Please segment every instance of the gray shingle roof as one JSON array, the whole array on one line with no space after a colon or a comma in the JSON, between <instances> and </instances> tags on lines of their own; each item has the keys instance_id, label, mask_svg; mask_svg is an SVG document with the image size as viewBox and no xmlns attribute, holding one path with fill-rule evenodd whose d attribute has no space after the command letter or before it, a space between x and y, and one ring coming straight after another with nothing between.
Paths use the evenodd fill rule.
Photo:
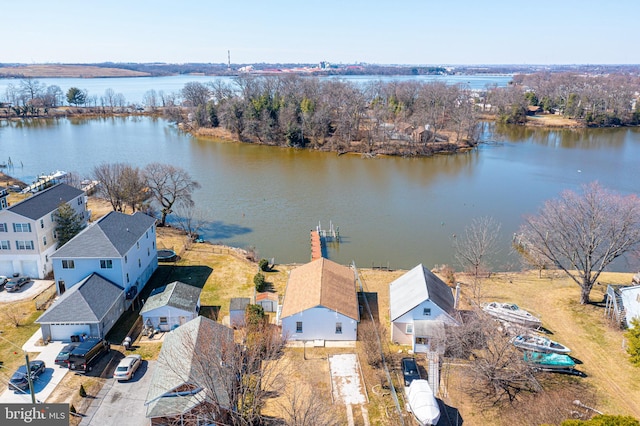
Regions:
<instances>
[{"instance_id":1,"label":"gray shingle roof","mask_svg":"<svg viewBox=\"0 0 640 426\"><path fill-rule=\"evenodd\" d=\"M197 287L177 281L174 281L150 296L146 301L140 312L141 315L157 308L165 306L169 306L189 312L195 312L198 300L202 289Z\"/></svg>"},{"instance_id":2,"label":"gray shingle roof","mask_svg":"<svg viewBox=\"0 0 640 426\"><path fill-rule=\"evenodd\" d=\"M155 219L141 212L137 212L131 215L113 211L108 214L86 228L53 254L51 258L94 258L98 257L113 258L124 256L151 226L155 223Z\"/></svg>"},{"instance_id":3,"label":"gray shingle roof","mask_svg":"<svg viewBox=\"0 0 640 426\"><path fill-rule=\"evenodd\" d=\"M221 354L235 347L232 330L205 317L200 316L168 333L165 337L150 384L146 399L147 409L146 417L151 418L177 415L188 411L196 405L217 400L222 407L229 407L230 400L223 382L223 374L234 374L231 369L223 366L221 362ZM193 389L192 395L175 395L170 393Z\"/></svg>"},{"instance_id":4,"label":"gray shingle roof","mask_svg":"<svg viewBox=\"0 0 640 426\"><path fill-rule=\"evenodd\" d=\"M450 315L454 314L454 301L452 290L439 278L432 272L420 264L401 276L390 284L390 305L391 321L393 321L406 313L426 300L430 300Z\"/></svg>"},{"instance_id":5,"label":"gray shingle roof","mask_svg":"<svg viewBox=\"0 0 640 426\"><path fill-rule=\"evenodd\" d=\"M114 302L123 297L123 289L112 282L95 273L93 273L82 281L65 292L36 322L39 323L55 323L59 322L80 323L97 323L101 321L108 312Z\"/></svg>"},{"instance_id":6,"label":"gray shingle roof","mask_svg":"<svg viewBox=\"0 0 640 426\"><path fill-rule=\"evenodd\" d=\"M83 194L83 191L66 184L61 183L39 192L12 206L8 207L10 211L33 220L39 219L56 210L61 203L66 203Z\"/></svg>"},{"instance_id":7,"label":"gray shingle roof","mask_svg":"<svg viewBox=\"0 0 640 426\"><path fill-rule=\"evenodd\" d=\"M244 311L249 304L250 304L251 300L250 298L231 298L230 303L230 311L235 311L240 310Z\"/></svg>"}]
</instances>

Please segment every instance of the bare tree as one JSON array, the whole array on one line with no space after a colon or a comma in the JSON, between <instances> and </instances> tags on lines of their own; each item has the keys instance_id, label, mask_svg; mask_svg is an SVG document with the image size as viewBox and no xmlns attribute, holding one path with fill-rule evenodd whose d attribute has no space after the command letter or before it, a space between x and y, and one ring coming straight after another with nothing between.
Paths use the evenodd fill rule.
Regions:
<instances>
[{"instance_id":1,"label":"bare tree","mask_svg":"<svg viewBox=\"0 0 640 426\"><path fill-rule=\"evenodd\" d=\"M537 215L528 217L521 227L519 236L523 249L536 258L545 258L553 265L567 274L581 289L580 304L589 303L591 290L601 274L609 264L619 257L632 252L640 246L640 199L635 195L624 196L606 189L595 182L582 187L582 195L572 191L565 191L559 198L547 201Z\"/></svg>"},{"instance_id":2,"label":"bare tree","mask_svg":"<svg viewBox=\"0 0 640 426\"><path fill-rule=\"evenodd\" d=\"M194 240L196 239L206 222L203 211L196 209L194 205L179 205L175 210L175 221L178 227L186 233L188 237Z\"/></svg>"},{"instance_id":3,"label":"bare tree","mask_svg":"<svg viewBox=\"0 0 640 426\"><path fill-rule=\"evenodd\" d=\"M161 226L165 226L167 215L172 213L173 206L181 205L188 206L193 205L192 194L194 190L200 188L200 184L191 178L190 174L186 170L172 165L157 163L151 163L145 167L144 172L146 179L147 185L154 199L161 208Z\"/></svg>"},{"instance_id":4,"label":"bare tree","mask_svg":"<svg viewBox=\"0 0 640 426\"><path fill-rule=\"evenodd\" d=\"M94 179L100 182L98 186L98 194L109 201L114 211L124 211L124 204L121 180L122 171L126 165L123 163L103 163L94 167L93 172Z\"/></svg>"},{"instance_id":5,"label":"bare tree","mask_svg":"<svg viewBox=\"0 0 640 426\"><path fill-rule=\"evenodd\" d=\"M174 392L192 390L200 408L190 413L193 423L188 420L185 424L196 424L197 418L211 420L220 424L239 425L246 426L259 423L263 419L261 410L267 398L283 389L285 370L280 367L281 355L285 342L278 329L263 321L251 324L239 332L240 343L233 339L233 330L207 319L200 318L201 325L197 333L178 333L170 337L166 350L163 344L163 352L158 359L159 367L167 370L168 380L184 384ZM189 369L185 371L184 362L176 363L175 359L188 360ZM150 396L154 393L162 395L164 389L150 389ZM191 322L182 326L192 327ZM174 341L177 334L179 341ZM182 415L180 421L186 418Z\"/></svg>"},{"instance_id":6,"label":"bare tree","mask_svg":"<svg viewBox=\"0 0 640 426\"><path fill-rule=\"evenodd\" d=\"M121 170L120 181L121 192L123 203L128 204L134 213L135 212L143 207L145 202L150 199L151 195L149 191L147 191L147 184L143 172L137 167L126 164Z\"/></svg>"},{"instance_id":7,"label":"bare tree","mask_svg":"<svg viewBox=\"0 0 640 426\"><path fill-rule=\"evenodd\" d=\"M500 224L490 217L481 217L472 220L471 224L466 227L463 235L455 236L453 241L454 255L463 268L473 275L473 296L477 301L480 297L480 284L482 272L487 269L487 259L498 253L498 242L500 234Z\"/></svg>"},{"instance_id":8,"label":"bare tree","mask_svg":"<svg viewBox=\"0 0 640 426\"><path fill-rule=\"evenodd\" d=\"M470 316L460 327L451 327L448 332L447 351L451 354L458 356L471 357L466 376L466 391L482 404L493 405L499 405L507 402L512 403L523 393L540 391L540 387L534 376L529 365L525 363L522 352L511 343L510 337L501 332L488 317L480 312L476 315Z\"/></svg>"}]
</instances>

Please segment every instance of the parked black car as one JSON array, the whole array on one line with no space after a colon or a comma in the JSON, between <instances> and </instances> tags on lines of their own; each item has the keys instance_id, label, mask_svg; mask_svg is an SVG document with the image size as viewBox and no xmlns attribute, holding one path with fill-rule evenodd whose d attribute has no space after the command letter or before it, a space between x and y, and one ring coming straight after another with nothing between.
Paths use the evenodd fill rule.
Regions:
<instances>
[{"instance_id":1,"label":"parked black car","mask_svg":"<svg viewBox=\"0 0 640 426\"><path fill-rule=\"evenodd\" d=\"M31 281L30 277L24 276L20 276L22 277L14 277L8 280L5 285L5 289L9 292L16 292Z\"/></svg>"},{"instance_id":2,"label":"parked black car","mask_svg":"<svg viewBox=\"0 0 640 426\"><path fill-rule=\"evenodd\" d=\"M402 358L401 362L401 366L404 378L404 386L409 386L413 380L419 379L421 378L415 358L410 358Z\"/></svg>"},{"instance_id":3,"label":"parked black car","mask_svg":"<svg viewBox=\"0 0 640 426\"><path fill-rule=\"evenodd\" d=\"M5 276L0 275L0 290L2 290L9 279Z\"/></svg>"},{"instance_id":4,"label":"parked black car","mask_svg":"<svg viewBox=\"0 0 640 426\"><path fill-rule=\"evenodd\" d=\"M91 371L94 364L98 361L101 356L110 351L110 346L108 342L102 339L96 338L88 338L80 343L70 354L67 362L69 369L84 373Z\"/></svg>"},{"instance_id":5,"label":"parked black car","mask_svg":"<svg viewBox=\"0 0 640 426\"><path fill-rule=\"evenodd\" d=\"M14 390L25 391L29 389L28 379L27 374L27 369L26 365L21 365L18 369L12 376L9 382L8 387L9 389ZM39 360L35 360L30 362L31 373L31 380L34 381L43 373L46 367L44 361Z\"/></svg>"},{"instance_id":6,"label":"parked black car","mask_svg":"<svg viewBox=\"0 0 640 426\"><path fill-rule=\"evenodd\" d=\"M69 357L72 351L79 346L80 342L74 342L63 347L56 357L54 363L64 367L68 367L68 363Z\"/></svg>"}]
</instances>

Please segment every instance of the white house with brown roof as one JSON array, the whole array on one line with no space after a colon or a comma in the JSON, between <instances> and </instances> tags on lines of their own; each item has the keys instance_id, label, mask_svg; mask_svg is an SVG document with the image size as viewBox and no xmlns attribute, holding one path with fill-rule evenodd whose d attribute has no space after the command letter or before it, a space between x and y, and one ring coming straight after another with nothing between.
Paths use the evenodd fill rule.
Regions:
<instances>
[{"instance_id":1,"label":"white house with brown roof","mask_svg":"<svg viewBox=\"0 0 640 426\"><path fill-rule=\"evenodd\" d=\"M300 340L356 341L357 337L357 327L359 320L359 307L357 297L354 271L348 267L340 265L325 258L320 258L297 268L291 271L289 277L279 318L281 323L283 336L291 340Z\"/></svg>"}]
</instances>

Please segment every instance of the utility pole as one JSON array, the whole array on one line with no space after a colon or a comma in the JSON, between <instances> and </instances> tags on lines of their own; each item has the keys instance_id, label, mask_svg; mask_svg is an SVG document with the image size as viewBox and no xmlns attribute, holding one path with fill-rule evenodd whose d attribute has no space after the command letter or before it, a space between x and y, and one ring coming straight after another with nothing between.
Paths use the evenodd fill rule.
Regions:
<instances>
[{"instance_id":1,"label":"utility pole","mask_svg":"<svg viewBox=\"0 0 640 426\"><path fill-rule=\"evenodd\" d=\"M32 378L31 375L31 369L28 352L26 350L25 352L26 368L27 370L26 375L27 373L27 377L32 403L33 404L37 403L36 402L35 395Z\"/></svg>"}]
</instances>

